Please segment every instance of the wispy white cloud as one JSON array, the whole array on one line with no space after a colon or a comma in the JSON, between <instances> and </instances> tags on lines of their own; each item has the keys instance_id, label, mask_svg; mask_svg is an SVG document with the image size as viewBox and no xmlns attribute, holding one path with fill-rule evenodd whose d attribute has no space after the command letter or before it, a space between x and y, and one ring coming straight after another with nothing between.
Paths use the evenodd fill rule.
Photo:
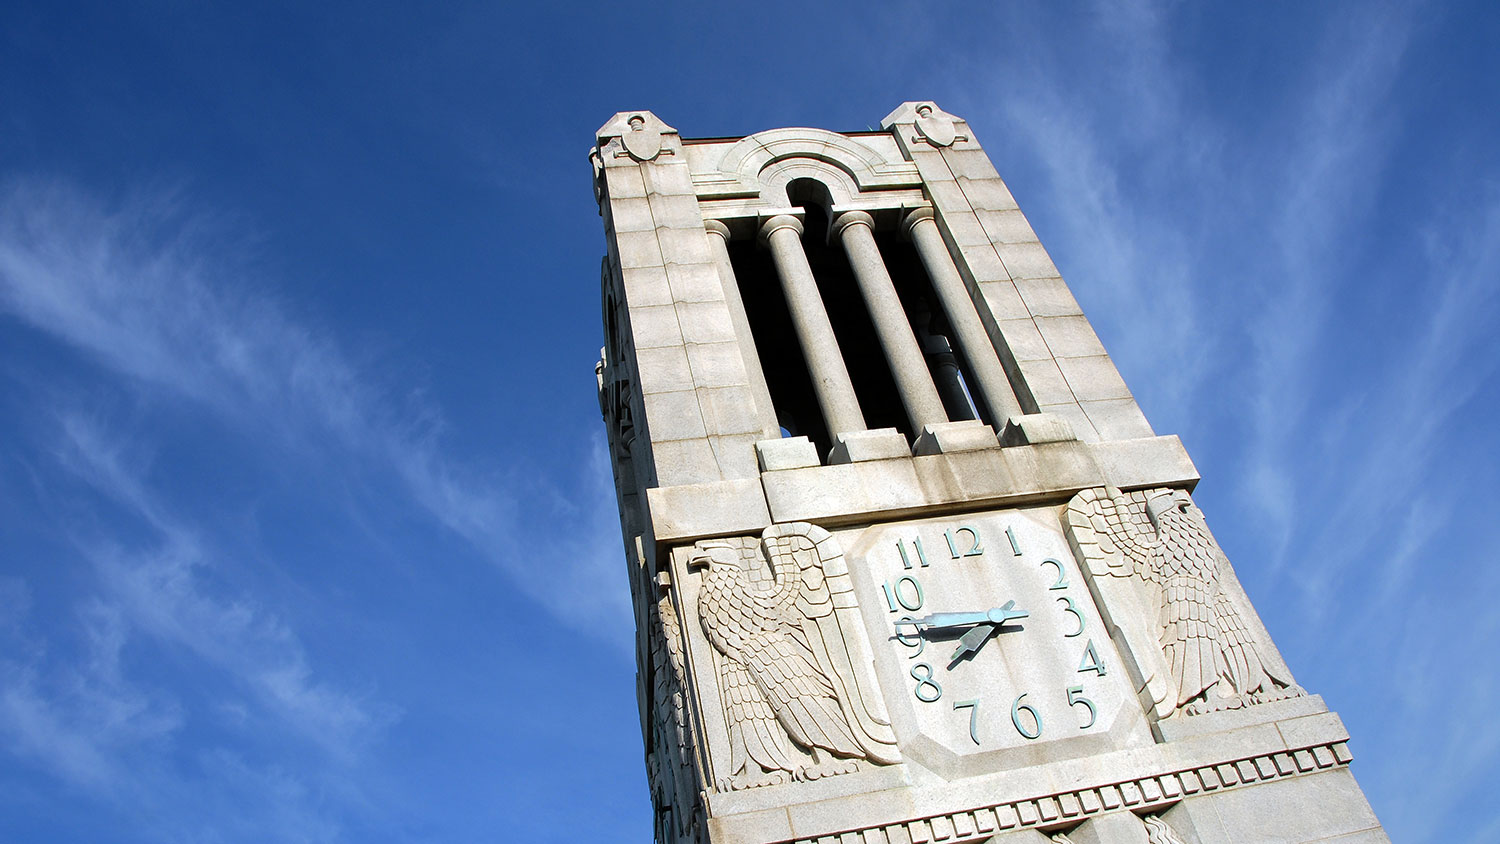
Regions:
<instances>
[{"instance_id":1,"label":"wispy white cloud","mask_svg":"<svg viewBox=\"0 0 1500 844\"><path fill-rule=\"evenodd\" d=\"M1330 563L1323 576L1309 579L1314 593L1355 572L1380 584L1375 612L1400 599L1420 574L1417 565L1432 539L1448 528L1454 511L1476 478L1442 477L1433 462L1451 442L1448 427L1483 390L1493 388L1500 357L1493 345L1494 327L1500 320L1500 292L1493 281L1500 276L1500 191L1485 185L1462 218L1445 213L1433 219L1425 236L1423 272L1412 278L1399 305L1403 323L1392 321L1381 348L1371 348L1380 377L1374 390L1349 401L1355 420L1343 428L1342 443L1326 452L1328 459L1340 461L1339 488L1359 493L1337 495L1326 523L1309 527L1315 553ZM1388 527L1375 535L1352 538L1342 526L1363 524Z\"/></svg>"},{"instance_id":2,"label":"wispy white cloud","mask_svg":"<svg viewBox=\"0 0 1500 844\"><path fill-rule=\"evenodd\" d=\"M398 715L393 707L341 689L315 676L295 632L246 593L234 594L212 582L211 551L146 491L120 458L124 448L110 444L84 420L68 418L61 427L66 439L59 451L66 465L95 489L150 525L153 538L138 550L80 531L73 539L98 574L95 588L78 611L86 647L82 658L60 661L38 645L29 661L9 662L3 699L12 741L19 751L40 760L69 780L112 791L128 778L125 761L153 739L169 736L179 724L177 706L125 674L120 653L129 642L143 640L198 659L194 672L226 679L254 704L260 723L278 735L296 735L348 762Z\"/></svg>"},{"instance_id":3,"label":"wispy white cloud","mask_svg":"<svg viewBox=\"0 0 1500 844\"><path fill-rule=\"evenodd\" d=\"M1233 524L1250 554L1235 557L1242 574L1266 599L1257 603L1295 667L1313 678L1338 678L1350 699L1329 701L1365 725L1356 768L1392 829L1441 837L1430 820L1476 794L1453 785L1493 775L1500 732L1480 724L1436 737L1429 726L1463 719L1454 677L1475 701L1500 694L1496 680L1472 668L1457 641L1488 641L1500 620L1489 599L1500 582L1474 525L1500 505L1487 472L1495 460L1493 439L1474 441L1474 410L1494 400L1500 352L1493 339L1500 312L1500 171L1451 165L1439 149L1424 149L1420 179L1404 164L1420 131L1402 95L1435 12L1425 5L1396 3L1306 14L1302 46L1274 58L1289 84L1258 101L1253 119L1202 95L1204 66L1185 37L1182 6L1112 3L1075 33L1094 70L1107 64L1108 78L1082 75L1056 40L1029 36L1023 14L1010 21L1016 49L963 72L996 83L965 115L1005 127L1006 135L980 139L1020 160L1037 160L1043 193L1019 200L1054 233L1041 232L1159 430L1188 435L1219 499L1214 525ZM1404 221L1407 238L1376 236L1392 218ZM1410 770L1442 771L1412 789Z\"/></svg>"},{"instance_id":4,"label":"wispy white cloud","mask_svg":"<svg viewBox=\"0 0 1500 844\"><path fill-rule=\"evenodd\" d=\"M1398 76L1413 29L1414 8L1391 4L1349 20L1327 22L1319 56L1301 77L1306 81L1279 122L1287 135L1285 145L1260 158L1258 196L1245 198L1265 210L1263 219L1270 236L1265 267L1254 275L1253 296L1244 303L1255 315L1250 332L1253 348L1250 400L1253 415L1247 464L1250 484L1245 503L1258 509L1279 542L1272 562L1278 569L1290 563L1297 518L1306 506L1297 439L1318 426L1309 413L1316 362L1336 313L1335 300L1354 291L1338 282L1350 257L1341 247L1371 215L1378 174L1392 147L1395 123L1385 103Z\"/></svg>"},{"instance_id":5,"label":"wispy white cloud","mask_svg":"<svg viewBox=\"0 0 1500 844\"><path fill-rule=\"evenodd\" d=\"M291 447L324 454L330 446L351 465L373 465L397 479L407 498L509 575L524 593L566 622L619 643L631 624L616 541L605 541L607 517L581 507L573 516L584 528L561 538L532 536L527 510L535 501L585 499L592 503L613 498L595 462L583 461L570 487L519 497L513 479L497 480L444 453L440 443L441 413L431 405L394 401L391 392L407 393L355 362L326 328L294 313L246 268L244 242L221 223L196 215L180 197L165 193L108 205L68 185L34 181L0 188L0 309L78 350L147 391L210 409L226 424L256 433L273 430Z\"/></svg>"},{"instance_id":6,"label":"wispy white cloud","mask_svg":"<svg viewBox=\"0 0 1500 844\"><path fill-rule=\"evenodd\" d=\"M313 655L283 594L262 594L240 538L183 501L160 457L165 443L147 428L122 432L117 415L94 400L48 383L36 392L24 427L48 446L26 458L55 502L59 533L87 565L69 616L27 620L24 581L0 581L0 746L17 758L114 804L160 841L253 841L272 828L279 840L331 841L341 834L335 818L379 816L359 767L376 755L402 712L375 689ZM599 443L580 443L576 475L527 483L443 452L441 411L429 402L392 398L413 393L344 349L330 331L281 302L248 267L244 240L229 227L194 214L180 197L166 193L109 204L67 185L34 181L0 186L0 323L23 326L74 352L131 404L217 427L258 457L295 467L307 462L319 476L401 502L505 573L524 594L568 624L628 651L630 619L606 458ZM140 660L163 655L194 682L174 683ZM538 536L549 524L569 529Z\"/></svg>"},{"instance_id":7,"label":"wispy white cloud","mask_svg":"<svg viewBox=\"0 0 1500 844\"><path fill-rule=\"evenodd\" d=\"M1205 249L1198 232L1185 226L1190 215L1167 217L1156 212L1160 199L1135 190L1121 166L1126 159L1153 174L1156 189L1176 192L1185 185L1209 195L1222 180L1211 153L1220 143L1215 125L1199 120L1186 108L1182 68L1170 49L1167 8L1160 3L1098 4L1085 34L1110 74L1082 76L1054 40L1042 35L1040 23L1015 14L1006 27L1014 33L1000 66L971 66L955 69L962 77L993 81L969 103L958 104L960 111L1007 128L1003 137L985 139L993 149L1008 147L1036 158L1047 178L1045 197L1021 197L1023 208L1040 202L1056 209L1049 219L1063 229L1041 232L1086 307L1093 314L1119 362L1152 373L1150 383L1137 379L1138 386L1151 394L1156 424L1171 426L1189 405L1216 354L1214 336L1200 329L1205 289L1196 261ZM1145 324L1172 324L1172 332L1142 332L1115 328Z\"/></svg>"},{"instance_id":8,"label":"wispy white cloud","mask_svg":"<svg viewBox=\"0 0 1500 844\"><path fill-rule=\"evenodd\" d=\"M5 655L0 658L0 735L14 753L37 762L69 782L114 793L128 781L130 773L125 757L141 746L168 740L181 725L181 711L174 701L160 693L139 686L123 677L120 655L128 634L117 610L93 600L79 609L82 649L78 659L63 663L49 658L45 642L30 638L31 627L17 616L3 640Z\"/></svg>"}]
</instances>

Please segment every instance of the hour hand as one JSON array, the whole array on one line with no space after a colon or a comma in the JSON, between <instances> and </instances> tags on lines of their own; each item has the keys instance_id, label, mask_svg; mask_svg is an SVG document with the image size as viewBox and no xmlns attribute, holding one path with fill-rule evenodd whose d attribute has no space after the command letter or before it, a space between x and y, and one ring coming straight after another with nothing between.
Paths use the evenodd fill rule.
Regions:
<instances>
[{"instance_id":1,"label":"hour hand","mask_svg":"<svg viewBox=\"0 0 1500 844\"><path fill-rule=\"evenodd\" d=\"M989 638L996 633L999 625L986 622L970 629L960 638L960 646L954 651L949 664L950 669L967 655L977 653Z\"/></svg>"}]
</instances>

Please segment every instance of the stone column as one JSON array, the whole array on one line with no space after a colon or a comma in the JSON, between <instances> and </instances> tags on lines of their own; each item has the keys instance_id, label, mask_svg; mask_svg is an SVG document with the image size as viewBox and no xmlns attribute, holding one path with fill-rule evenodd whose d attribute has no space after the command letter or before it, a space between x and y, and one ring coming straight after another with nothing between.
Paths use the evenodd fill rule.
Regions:
<instances>
[{"instance_id":1,"label":"stone column","mask_svg":"<svg viewBox=\"0 0 1500 844\"><path fill-rule=\"evenodd\" d=\"M818 402L831 436L867 430L864 419L834 333L801 243L802 223L791 215L778 215L766 221L761 227L760 238L770 249L785 296L798 340L808 364Z\"/></svg>"},{"instance_id":2,"label":"stone column","mask_svg":"<svg viewBox=\"0 0 1500 844\"><path fill-rule=\"evenodd\" d=\"M991 415L990 423L1002 430L1008 418L1022 413L1006 374L938 228L931 208L917 208L907 215L905 224L931 280L975 382L968 385L972 391L977 391Z\"/></svg>"},{"instance_id":3,"label":"stone column","mask_svg":"<svg viewBox=\"0 0 1500 844\"><path fill-rule=\"evenodd\" d=\"M724 297L749 379L756 407L756 417L760 423L765 439L780 438L780 428L766 379L727 247L730 234L728 227L722 221L709 219L704 224L707 231L714 236L708 239L719 271Z\"/></svg>"},{"instance_id":4,"label":"stone column","mask_svg":"<svg viewBox=\"0 0 1500 844\"><path fill-rule=\"evenodd\" d=\"M842 242L891 370L913 431L919 435L925 426L948 422L942 402L928 371L926 363L873 236L873 219L867 212L851 211L840 215L833 223L832 232Z\"/></svg>"}]
</instances>

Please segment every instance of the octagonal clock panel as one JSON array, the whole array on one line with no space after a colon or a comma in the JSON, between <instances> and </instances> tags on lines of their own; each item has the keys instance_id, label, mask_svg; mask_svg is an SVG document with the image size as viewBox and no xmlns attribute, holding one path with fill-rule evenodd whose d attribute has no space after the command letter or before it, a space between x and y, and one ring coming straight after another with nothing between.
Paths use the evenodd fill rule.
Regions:
<instances>
[{"instance_id":1,"label":"octagonal clock panel","mask_svg":"<svg viewBox=\"0 0 1500 844\"><path fill-rule=\"evenodd\" d=\"M1060 526L1057 507L1037 507L890 523L840 532L875 655L876 670L898 740L907 758L949 779L1090 754L1153 741L1126 669L1102 621Z\"/></svg>"}]
</instances>

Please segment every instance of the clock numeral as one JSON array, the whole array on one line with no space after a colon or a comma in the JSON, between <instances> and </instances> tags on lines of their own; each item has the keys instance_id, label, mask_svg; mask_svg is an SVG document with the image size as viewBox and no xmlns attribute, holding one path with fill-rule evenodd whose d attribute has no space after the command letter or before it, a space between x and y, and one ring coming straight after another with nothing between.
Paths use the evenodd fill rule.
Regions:
<instances>
[{"instance_id":1,"label":"clock numeral","mask_svg":"<svg viewBox=\"0 0 1500 844\"><path fill-rule=\"evenodd\" d=\"M925 649L925 639L921 635L919 630L914 625L915 619L911 616L904 616L896 621L894 638L905 647L916 649L908 655L909 659L918 657ZM910 629L919 631L914 633L903 633L903 625L909 625Z\"/></svg>"},{"instance_id":2,"label":"clock numeral","mask_svg":"<svg viewBox=\"0 0 1500 844\"><path fill-rule=\"evenodd\" d=\"M1067 597L1059 597L1057 601L1065 603L1064 612L1071 613L1077 620L1077 629L1072 633L1064 634L1064 638L1072 638L1081 635L1084 631L1086 622L1084 617L1076 608L1071 598Z\"/></svg>"},{"instance_id":3,"label":"clock numeral","mask_svg":"<svg viewBox=\"0 0 1500 844\"><path fill-rule=\"evenodd\" d=\"M945 531L945 536L952 559L982 555L983 551L977 530L968 526L957 527L956 533L963 533L967 532L970 536L970 547L961 554L955 541L955 530L951 529Z\"/></svg>"},{"instance_id":4,"label":"clock numeral","mask_svg":"<svg viewBox=\"0 0 1500 844\"><path fill-rule=\"evenodd\" d=\"M931 703L940 699L942 695L941 685L934 678L934 671L928 663L918 663L910 670L910 676L917 681L914 691L914 695L919 701ZM925 669L925 676L918 672Z\"/></svg>"},{"instance_id":5,"label":"clock numeral","mask_svg":"<svg viewBox=\"0 0 1500 844\"><path fill-rule=\"evenodd\" d=\"M1060 590L1068 588L1069 584L1066 578L1066 573L1060 561L1051 558L1041 561L1039 566L1044 567L1050 565L1055 567L1057 571L1057 576L1055 582L1049 588L1049 590Z\"/></svg>"},{"instance_id":6,"label":"clock numeral","mask_svg":"<svg viewBox=\"0 0 1500 844\"><path fill-rule=\"evenodd\" d=\"M1013 703L1011 710L1011 716L1013 724L1020 735L1029 740L1039 739L1042 733L1042 718L1039 712L1029 704L1021 703L1028 693L1022 693ZM1020 714L1023 710L1030 714L1030 719L1034 724L1034 728L1029 730L1024 725Z\"/></svg>"},{"instance_id":7,"label":"clock numeral","mask_svg":"<svg viewBox=\"0 0 1500 844\"><path fill-rule=\"evenodd\" d=\"M1084 705L1087 709L1089 714L1087 723L1080 726L1080 729L1087 729L1096 723L1096 709L1093 703L1087 698L1082 696L1083 686L1077 685L1066 688L1067 700L1070 706Z\"/></svg>"},{"instance_id":8,"label":"clock numeral","mask_svg":"<svg viewBox=\"0 0 1500 844\"><path fill-rule=\"evenodd\" d=\"M977 735L977 716L979 700L975 699L974 700L958 701L954 701L953 708L955 711L966 707L970 709L969 718L969 733L974 744L979 745L980 741Z\"/></svg>"},{"instance_id":9,"label":"clock numeral","mask_svg":"<svg viewBox=\"0 0 1500 844\"><path fill-rule=\"evenodd\" d=\"M1013 552L1013 556L1021 556L1022 552L1019 546L1018 541L1011 526L1007 526L1005 530L1006 535Z\"/></svg>"},{"instance_id":10,"label":"clock numeral","mask_svg":"<svg viewBox=\"0 0 1500 844\"><path fill-rule=\"evenodd\" d=\"M1102 677L1106 675L1106 668L1099 656L1091 639L1088 641L1077 672L1082 673L1091 671Z\"/></svg>"},{"instance_id":11,"label":"clock numeral","mask_svg":"<svg viewBox=\"0 0 1500 844\"><path fill-rule=\"evenodd\" d=\"M928 567L929 563L926 558L919 536L912 540L916 555L921 567ZM909 570L913 568L912 564L905 548L905 543L898 541L897 546L903 564L903 568Z\"/></svg>"},{"instance_id":12,"label":"clock numeral","mask_svg":"<svg viewBox=\"0 0 1500 844\"><path fill-rule=\"evenodd\" d=\"M907 575L896 580L893 587L889 582L880 584L890 612L897 612L898 608L913 612L921 609L924 603L924 597L921 585L914 577ZM901 587L905 584L910 584L914 597L913 601L909 602L905 593Z\"/></svg>"}]
</instances>

